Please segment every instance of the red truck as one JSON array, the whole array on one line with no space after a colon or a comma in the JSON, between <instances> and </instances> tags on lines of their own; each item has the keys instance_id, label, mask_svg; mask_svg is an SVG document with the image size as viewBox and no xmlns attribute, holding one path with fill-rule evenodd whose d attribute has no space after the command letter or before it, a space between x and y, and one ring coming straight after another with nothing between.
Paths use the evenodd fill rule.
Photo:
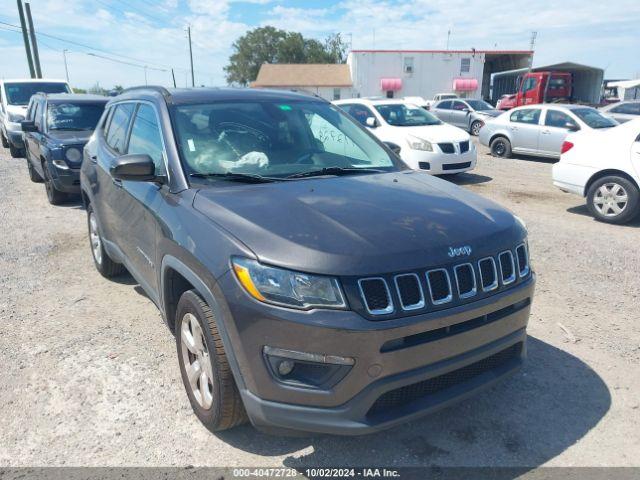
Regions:
<instances>
[{"instance_id":1,"label":"red truck","mask_svg":"<svg viewBox=\"0 0 640 480\"><path fill-rule=\"evenodd\" d=\"M518 77L516 82L518 90L517 93L502 96L497 103L496 108L500 110L508 110L515 107L528 104L536 104L565 101L569 103L572 92L572 74L567 72L547 71L541 71L539 72L529 72Z\"/></svg>"}]
</instances>

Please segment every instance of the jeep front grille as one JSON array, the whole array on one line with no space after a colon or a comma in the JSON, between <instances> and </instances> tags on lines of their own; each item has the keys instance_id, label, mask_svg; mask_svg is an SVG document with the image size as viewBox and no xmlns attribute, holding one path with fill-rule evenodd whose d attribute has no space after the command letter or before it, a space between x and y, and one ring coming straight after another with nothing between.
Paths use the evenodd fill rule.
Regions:
<instances>
[{"instance_id":1,"label":"jeep front grille","mask_svg":"<svg viewBox=\"0 0 640 480\"><path fill-rule=\"evenodd\" d=\"M404 312L416 312L441 309L466 301L470 301L476 297L481 298L495 293L518 282L528 276L530 269L527 246L523 242L513 250L505 250L494 256L485 257L476 261L456 264L441 268L411 272L405 272L393 275L378 275L357 280L357 287L364 310L371 316L381 316L381 320L388 318L393 314L400 315Z\"/></svg>"}]
</instances>

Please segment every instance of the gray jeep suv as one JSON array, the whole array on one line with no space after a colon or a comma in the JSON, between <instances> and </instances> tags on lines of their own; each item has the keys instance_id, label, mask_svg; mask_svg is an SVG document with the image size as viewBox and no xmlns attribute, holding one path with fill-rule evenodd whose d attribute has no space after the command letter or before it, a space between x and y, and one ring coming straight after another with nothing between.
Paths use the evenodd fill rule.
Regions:
<instances>
[{"instance_id":1,"label":"gray jeep suv","mask_svg":"<svg viewBox=\"0 0 640 480\"><path fill-rule=\"evenodd\" d=\"M182 379L196 416L212 431L227 429L248 420L261 429L358 434L393 426L437 409L497 381L521 366L526 350L526 329L535 281L529 262L526 231L521 221L498 205L438 178L411 169L355 121L324 100L295 93L247 89L174 89L140 86L112 99L84 151L80 186L88 215L89 235L95 266L106 278L119 274L126 267L162 312L175 337Z\"/></svg>"}]
</instances>

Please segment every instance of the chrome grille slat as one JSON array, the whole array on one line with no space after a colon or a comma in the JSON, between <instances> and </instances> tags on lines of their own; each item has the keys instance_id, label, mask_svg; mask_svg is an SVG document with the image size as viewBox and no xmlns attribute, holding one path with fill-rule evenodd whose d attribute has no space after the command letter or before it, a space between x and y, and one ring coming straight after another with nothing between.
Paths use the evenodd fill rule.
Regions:
<instances>
[{"instance_id":1,"label":"chrome grille slat","mask_svg":"<svg viewBox=\"0 0 640 480\"><path fill-rule=\"evenodd\" d=\"M453 298L450 278L447 270L443 268L436 269L430 270L426 272L426 278L428 286L432 304L435 305L439 305L451 302L452 298ZM434 287L432 284L432 279L430 278L432 274L436 274L441 272L445 274L444 275L446 280L447 288L447 295L442 298L434 299Z\"/></svg>"},{"instance_id":2,"label":"chrome grille slat","mask_svg":"<svg viewBox=\"0 0 640 480\"><path fill-rule=\"evenodd\" d=\"M471 263L465 263L454 266L454 273L456 281L456 285L458 290L458 294L459 298L464 299L469 298L476 295L477 291L477 286L476 282L475 271ZM472 283L472 288L466 292L462 292L460 285L460 271L465 267L469 269L471 273Z\"/></svg>"},{"instance_id":3,"label":"chrome grille slat","mask_svg":"<svg viewBox=\"0 0 640 480\"><path fill-rule=\"evenodd\" d=\"M498 277L497 272L496 263L493 257L486 257L478 261L478 268L480 276L480 281L483 292L488 292L494 290L498 288ZM490 262L493 273L493 282L488 283L484 280L489 280L484 278L482 266L484 262Z\"/></svg>"},{"instance_id":4,"label":"chrome grille slat","mask_svg":"<svg viewBox=\"0 0 640 480\"><path fill-rule=\"evenodd\" d=\"M498 255L498 259L500 267L500 275L503 285L508 285L512 283L516 280L516 272L514 259L513 254L510 250L502 252ZM511 274L505 277L505 270L504 265L507 261L510 268Z\"/></svg>"},{"instance_id":5,"label":"chrome grille slat","mask_svg":"<svg viewBox=\"0 0 640 480\"><path fill-rule=\"evenodd\" d=\"M530 270L528 250L527 246L524 242L516 247L516 256L518 267L518 273L521 278L527 276ZM521 257L524 259L522 261ZM524 265L521 264L524 262Z\"/></svg>"},{"instance_id":6,"label":"chrome grille slat","mask_svg":"<svg viewBox=\"0 0 640 480\"><path fill-rule=\"evenodd\" d=\"M385 279L381 277L369 277L358 280L358 285L363 303L367 311L372 315L377 315L390 314L394 312L393 300L389 288ZM387 306L383 308L371 308L370 303L371 299L366 295L365 290L366 286L362 286L369 282L381 282L386 293L387 302Z\"/></svg>"},{"instance_id":7,"label":"chrome grille slat","mask_svg":"<svg viewBox=\"0 0 640 480\"><path fill-rule=\"evenodd\" d=\"M400 306L403 310L407 311L416 310L425 307L425 301L423 292L419 276L414 273L409 273L407 274L402 274L394 276L394 281L400 302ZM398 282L399 279L408 278L415 278L416 284L419 294L420 299L417 303L409 304L404 303L403 293L401 288Z\"/></svg>"}]
</instances>

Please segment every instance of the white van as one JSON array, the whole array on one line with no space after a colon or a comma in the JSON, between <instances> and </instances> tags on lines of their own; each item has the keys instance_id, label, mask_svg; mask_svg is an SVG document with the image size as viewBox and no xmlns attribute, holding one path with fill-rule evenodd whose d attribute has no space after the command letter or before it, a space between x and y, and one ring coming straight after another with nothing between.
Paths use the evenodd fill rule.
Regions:
<instances>
[{"instance_id":1,"label":"white van","mask_svg":"<svg viewBox=\"0 0 640 480\"><path fill-rule=\"evenodd\" d=\"M36 93L72 93L72 89L67 82L63 80L41 79L9 79L0 81L0 137L3 147L10 149L11 156L15 158L24 157L24 149L21 126L20 122L24 120L28 103L32 95Z\"/></svg>"}]
</instances>

